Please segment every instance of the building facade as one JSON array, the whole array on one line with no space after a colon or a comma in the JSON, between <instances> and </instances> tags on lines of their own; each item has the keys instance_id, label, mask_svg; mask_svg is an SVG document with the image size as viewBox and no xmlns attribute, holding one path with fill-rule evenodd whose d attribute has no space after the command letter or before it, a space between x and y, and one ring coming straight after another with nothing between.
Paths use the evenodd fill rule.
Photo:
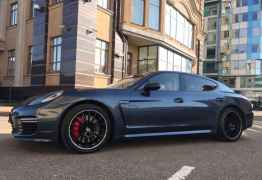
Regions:
<instances>
[{"instance_id":1,"label":"building facade","mask_svg":"<svg viewBox=\"0 0 262 180\"><path fill-rule=\"evenodd\" d=\"M126 76L161 70L180 71L198 73L198 63L201 59L204 40L203 18L204 0L73 0L2 0L0 4L0 87L44 87L67 86L75 88L103 87Z\"/></svg>"},{"instance_id":2,"label":"building facade","mask_svg":"<svg viewBox=\"0 0 262 180\"><path fill-rule=\"evenodd\" d=\"M204 49L204 55L205 59L202 65L203 69L202 70L203 74L213 78L221 80L233 88L241 92L251 98L257 99L258 97L262 95L262 60L262 48L261 44L262 36L262 2L259 0L227 0L223 1L219 0L205 0L205 30L207 34Z\"/></svg>"}]
</instances>

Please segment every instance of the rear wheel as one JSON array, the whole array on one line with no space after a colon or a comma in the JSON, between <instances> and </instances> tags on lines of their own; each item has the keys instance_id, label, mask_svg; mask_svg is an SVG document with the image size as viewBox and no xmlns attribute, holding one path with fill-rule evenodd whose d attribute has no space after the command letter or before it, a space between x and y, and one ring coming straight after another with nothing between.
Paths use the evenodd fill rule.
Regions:
<instances>
[{"instance_id":1,"label":"rear wheel","mask_svg":"<svg viewBox=\"0 0 262 180\"><path fill-rule=\"evenodd\" d=\"M65 117L62 124L61 128L61 138L63 142L67 149L72 150L83 153L88 153L96 151L102 149L108 141L110 137L111 126L109 117L106 111L102 108L98 106L90 104L84 104L73 108Z\"/></svg>"},{"instance_id":2,"label":"rear wheel","mask_svg":"<svg viewBox=\"0 0 262 180\"><path fill-rule=\"evenodd\" d=\"M223 113L220 118L219 124L218 135L219 138L226 141L235 141L239 140L242 134L243 130L243 121L241 115L237 109L233 108L227 108Z\"/></svg>"}]
</instances>

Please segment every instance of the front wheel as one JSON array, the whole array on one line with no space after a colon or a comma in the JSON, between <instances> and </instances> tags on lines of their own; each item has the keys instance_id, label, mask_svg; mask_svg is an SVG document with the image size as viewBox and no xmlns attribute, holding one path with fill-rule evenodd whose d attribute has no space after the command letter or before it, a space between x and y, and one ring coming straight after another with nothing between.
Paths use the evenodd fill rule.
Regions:
<instances>
[{"instance_id":1,"label":"front wheel","mask_svg":"<svg viewBox=\"0 0 262 180\"><path fill-rule=\"evenodd\" d=\"M219 124L218 135L219 138L226 141L231 141L231 142L239 140L242 134L243 130L243 120L239 111L234 108L227 108L223 113L220 118Z\"/></svg>"},{"instance_id":2,"label":"front wheel","mask_svg":"<svg viewBox=\"0 0 262 180\"><path fill-rule=\"evenodd\" d=\"M61 138L63 142L67 149L76 151L82 153L88 153L92 152L97 151L103 148L108 141L109 141L111 128L109 116L106 111L102 108L98 106L89 104L84 104L73 108L65 117L62 124L61 128Z\"/></svg>"}]
</instances>

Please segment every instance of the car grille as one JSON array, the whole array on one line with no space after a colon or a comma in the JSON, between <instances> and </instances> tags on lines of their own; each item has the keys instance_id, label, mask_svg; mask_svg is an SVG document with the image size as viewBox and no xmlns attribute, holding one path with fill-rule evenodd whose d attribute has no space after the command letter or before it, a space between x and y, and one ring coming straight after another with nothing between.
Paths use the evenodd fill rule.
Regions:
<instances>
[{"instance_id":1,"label":"car grille","mask_svg":"<svg viewBox=\"0 0 262 180\"><path fill-rule=\"evenodd\" d=\"M37 129L38 124L38 120L37 122L36 118L15 118L17 119L10 120L11 124L12 124L13 132L16 133L22 133L20 134L30 135L35 133Z\"/></svg>"}]
</instances>

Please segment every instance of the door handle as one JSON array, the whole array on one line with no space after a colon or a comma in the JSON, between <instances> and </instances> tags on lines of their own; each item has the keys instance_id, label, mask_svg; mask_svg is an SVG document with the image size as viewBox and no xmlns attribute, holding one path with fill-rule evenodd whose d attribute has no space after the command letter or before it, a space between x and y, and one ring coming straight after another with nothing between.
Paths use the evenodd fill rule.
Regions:
<instances>
[{"instance_id":1,"label":"door handle","mask_svg":"<svg viewBox=\"0 0 262 180\"><path fill-rule=\"evenodd\" d=\"M173 102L178 103L183 103L185 101L181 98L177 98L173 100L175 101Z\"/></svg>"},{"instance_id":2,"label":"door handle","mask_svg":"<svg viewBox=\"0 0 262 180\"><path fill-rule=\"evenodd\" d=\"M223 102L224 100L224 98L216 98L216 101Z\"/></svg>"}]
</instances>

